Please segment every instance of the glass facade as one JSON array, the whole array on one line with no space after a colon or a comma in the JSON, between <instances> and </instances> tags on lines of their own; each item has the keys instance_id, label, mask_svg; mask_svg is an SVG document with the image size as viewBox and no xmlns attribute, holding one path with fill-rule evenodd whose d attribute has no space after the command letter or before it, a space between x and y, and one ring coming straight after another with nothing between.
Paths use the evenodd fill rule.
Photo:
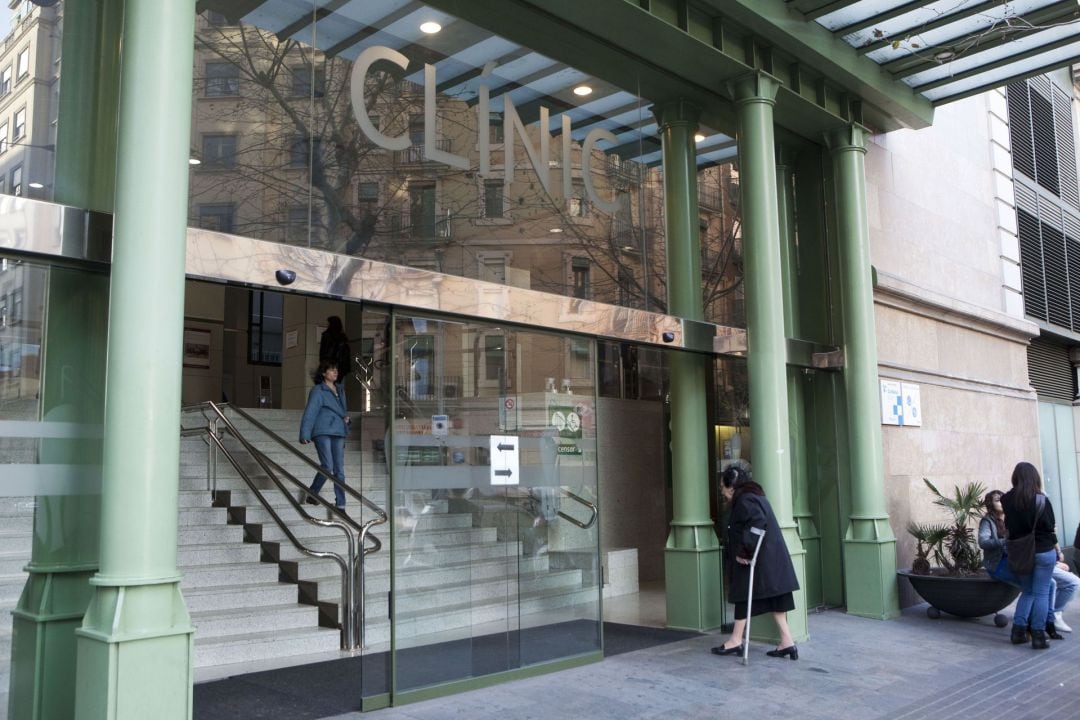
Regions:
<instances>
[{"instance_id":1,"label":"glass facade","mask_svg":"<svg viewBox=\"0 0 1080 720\"><path fill-rule=\"evenodd\" d=\"M191 225L601 302L666 312L666 270L660 142L649 102L628 91L437 10L406 1L323 3L291 1L268 4L237 18L227 2L197 19L190 206ZM739 232L734 140L704 127L698 137L704 304L708 320L741 325Z\"/></svg>"}]
</instances>

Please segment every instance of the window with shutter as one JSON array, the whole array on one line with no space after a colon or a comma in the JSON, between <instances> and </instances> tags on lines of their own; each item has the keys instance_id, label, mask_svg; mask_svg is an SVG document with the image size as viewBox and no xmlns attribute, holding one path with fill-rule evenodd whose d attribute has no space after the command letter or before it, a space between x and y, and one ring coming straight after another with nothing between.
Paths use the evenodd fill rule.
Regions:
<instances>
[{"instance_id":1,"label":"window with shutter","mask_svg":"<svg viewBox=\"0 0 1080 720\"><path fill-rule=\"evenodd\" d=\"M1023 210L1018 210L1018 232L1021 256L1022 288L1026 315L1043 320L1047 320L1044 277L1042 263L1042 251L1038 220L1031 214Z\"/></svg>"},{"instance_id":2,"label":"window with shutter","mask_svg":"<svg viewBox=\"0 0 1080 720\"><path fill-rule=\"evenodd\" d=\"M1057 146L1052 104L1049 100L1038 93L1031 93L1031 119L1034 145L1036 182L1055 195L1059 194Z\"/></svg>"},{"instance_id":3,"label":"window with shutter","mask_svg":"<svg viewBox=\"0 0 1080 720\"><path fill-rule=\"evenodd\" d=\"M1034 156L1031 133L1031 128L1029 92L1026 82L1021 81L1010 84L1007 89L1009 116L1010 136L1014 168L1034 179L1035 175Z\"/></svg>"}]
</instances>

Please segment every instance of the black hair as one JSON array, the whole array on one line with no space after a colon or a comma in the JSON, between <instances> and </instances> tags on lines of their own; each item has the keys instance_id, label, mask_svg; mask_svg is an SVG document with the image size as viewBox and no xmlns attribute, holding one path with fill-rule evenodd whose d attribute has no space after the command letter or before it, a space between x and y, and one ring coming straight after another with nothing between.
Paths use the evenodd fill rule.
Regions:
<instances>
[{"instance_id":1,"label":"black hair","mask_svg":"<svg viewBox=\"0 0 1080 720\"><path fill-rule=\"evenodd\" d=\"M737 460L727 467L721 475L720 481L723 487L733 489L734 493L730 502L733 507L735 502L741 495L746 493L763 496L765 491L752 479L752 470L750 464L744 460Z\"/></svg>"},{"instance_id":2,"label":"black hair","mask_svg":"<svg viewBox=\"0 0 1080 720\"><path fill-rule=\"evenodd\" d=\"M1015 493L1017 507L1022 508L1033 505L1035 496L1042 488L1042 482L1038 471L1030 462L1022 461L1015 466L1011 479L1011 483Z\"/></svg>"},{"instance_id":3,"label":"black hair","mask_svg":"<svg viewBox=\"0 0 1080 720\"><path fill-rule=\"evenodd\" d=\"M312 375L313 381L316 384L323 382L325 373L331 368L340 371L337 362L329 360L322 360L316 370Z\"/></svg>"},{"instance_id":4,"label":"black hair","mask_svg":"<svg viewBox=\"0 0 1080 720\"><path fill-rule=\"evenodd\" d=\"M997 512L993 506L993 500L996 498L1000 499L1003 494L1001 490L991 490L984 496L983 505L986 511L986 516L995 523L999 537L1004 537L1006 530L1003 520L999 517Z\"/></svg>"},{"instance_id":5,"label":"black hair","mask_svg":"<svg viewBox=\"0 0 1080 720\"><path fill-rule=\"evenodd\" d=\"M327 329L331 334L336 335L344 334L343 322L339 316L334 315L328 317L327 320L328 325Z\"/></svg>"}]
</instances>

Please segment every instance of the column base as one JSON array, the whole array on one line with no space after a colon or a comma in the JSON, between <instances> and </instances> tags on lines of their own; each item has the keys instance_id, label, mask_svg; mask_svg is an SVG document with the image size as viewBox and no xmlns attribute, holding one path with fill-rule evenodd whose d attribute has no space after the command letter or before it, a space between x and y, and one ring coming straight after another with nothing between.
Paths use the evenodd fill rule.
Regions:
<instances>
[{"instance_id":1,"label":"column base","mask_svg":"<svg viewBox=\"0 0 1080 720\"><path fill-rule=\"evenodd\" d=\"M844 540L844 577L847 612L854 615L876 619L889 619L900 615L896 569L896 541L886 516L871 518L852 518Z\"/></svg>"},{"instance_id":2,"label":"column base","mask_svg":"<svg viewBox=\"0 0 1080 720\"><path fill-rule=\"evenodd\" d=\"M118 585L98 577L90 582L96 586L82 626L77 632L76 720L120 720L124 718L153 718L157 720L188 720L192 715L193 649L194 630L180 592L178 576L152 584Z\"/></svg>"},{"instance_id":3,"label":"column base","mask_svg":"<svg viewBox=\"0 0 1080 720\"><path fill-rule=\"evenodd\" d=\"M808 515L801 516L797 515L795 521L798 532L805 554L805 568L821 568L821 540L820 533L813 518ZM807 576L804 588L804 593L808 607L812 606L816 607L823 604L823 590L821 586L820 571Z\"/></svg>"},{"instance_id":4,"label":"column base","mask_svg":"<svg viewBox=\"0 0 1080 720\"><path fill-rule=\"evenodd\" d=\"M89 582L96 567L45 568L37 569L30 566L28 579L16 608L12 613L11 671L9 684L8 717L12 720L64 720L73 716L75 711L76 647L76 630L80 627L92 594Z\"/></svg>"},{"instance_id":5,"label":"column base","mask_svg":"<svg viewBox=\"0 0 1080 720\"><path fill-rule=\"evenodd\" d=\"M806 552L802 545L796 525L781 528L793 564L800 589L794 592L795 609L786 615L791 635L795 642L805 642L808 638L807 606L806 593ZM758 616L751 621L751 640L774 644L779 641L780 634L770 614Z\"/></svg>"},{"instance_id":6,"label":"column base","mask_svg":"<svg viewBox=\"0 0 1080 720\"><path fill-rule=\"evenodd\" d=\"M720 549L712 522L700 523L673 523L665 551L665 578L667 617L667 628L703 631L717 628L721 625L723 597L720 573L721 561Z\"/></svg>"}]
</instances>

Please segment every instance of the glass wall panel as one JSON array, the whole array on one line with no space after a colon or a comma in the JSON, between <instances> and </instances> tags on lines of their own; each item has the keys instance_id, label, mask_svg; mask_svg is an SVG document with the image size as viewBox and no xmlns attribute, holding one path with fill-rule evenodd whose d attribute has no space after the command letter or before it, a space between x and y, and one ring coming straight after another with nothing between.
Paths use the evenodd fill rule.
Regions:
<instances>
[{"instance_id":1,"label":"glass wall panel","mask_svg":"<svg viewBox=\"0 0 1080 720\"><path fill-rule=\"evenodd\" d=\"M56 3L46 7L31 2L20 2L10 9L8 2L0 12L0 32L4 33L0 47L0 193L46 199L53 198L53 175L59 107L59 84L62 32L63 3Z\"/></svg>"},{"instance_id":2,"label":"glass wall panel","mask_svg":"<svg viewBox=\"0 0 1080 720\"><path fill-rule=\"evenodd\" d=\"M484 324L398 315L394 321L395 395L393 434L393 503L396 535L394 558L394 623L397 692L470 678L595 651L600 649L595 397L595 344L589 340Z\"/></svg>"},{"instance_id":3,"label":"glass wall panel","mask_svg":"<svg viewBox=\"0 0 1080 720\"><path fill-rule=\"evenodd\" d=\"M108 278L96 273L28 262L0 255L0 541L0 719L12 705L32 702L36 667L48 657L48 665L61 676L74 671L74 630L82 620L63 613L81 613L90 597L87 581L98 562L98 549ZM58 718L74 711L73 687L54 687L41 701ZM53 590L41 595L46 582Z\"/></svg>"}]
</instances>

